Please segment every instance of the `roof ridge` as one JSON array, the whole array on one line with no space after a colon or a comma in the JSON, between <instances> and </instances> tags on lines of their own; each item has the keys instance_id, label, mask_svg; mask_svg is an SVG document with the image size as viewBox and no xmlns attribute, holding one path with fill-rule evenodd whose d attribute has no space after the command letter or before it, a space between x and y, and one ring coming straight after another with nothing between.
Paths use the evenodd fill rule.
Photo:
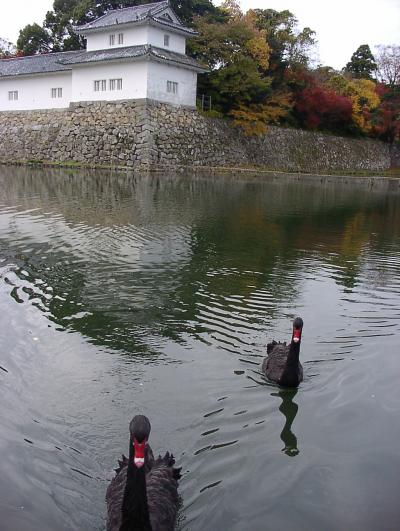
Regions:
<instances>
[{"instance_id":1,"label":"roof ridge","mask_svg":"<svg viewBox=\"0 0 400 531\"><path fill-rule=\"evenodd\" d=\"M151 3L155 6L157 5L157 9L161 9L161 5L159 4L164 4L166 5L162 7L170 7L170 5L169 0L163 0L163 1ZM144 5L151 5L152 4L143 4ZM155 11L156 9L156 8L154 9ZM152 10L151 10L149 11L154 11Z\"/></svg>"},{"instance_id":2,"label":"roof ridge","mask_svg":"<svg viewBox=\"0 0 400 531\"><path fill-rule=\"evenodd\" d=\"M112 9L108 11L104 15L94 20L98 20L111 13L117 11L119 12L122 11L137 8L141 8L152 5L156 6L159 4L168 4L169 6L169 0L161 0L163 1L155 2L150 2L146 4L142 4L131 6L127 6L123 8L118 8Z\"/></svg>"},{"instance_id":3,"label":"roof ridge","mask_svg":"<svg viewBox=\"0 0 400 531\"><path fill-rule=\"evenodd\" d=\"M44 53L40 53L31 55L24 56L6 57L0 59L0 61L22 60L34 59L35 58L46 56L52 56L71 53L76 53L86 51L86 50L81 49L79 50L72 50L60 52L52 52L52 51Z\"/></svg>"},{"instance_id":4,"label":"roof ridge","mask_svg":"<svg viewBox=\"0 0 400 531\"><path fill-rule=\"evenodd\" d=\"M166 6L169 6L169 0L163 0L159 2L150 2L146 4L142 4L131 6L129 6L122 8L111 9L99 17L93 20L82 25L82 26L86 26L98 21L111 14L114 12L119 12L127 10L131 10L137 8L142 8L147 6L151 6L151 5L160 7L159 4L166 4ZM79 28L81 26L75 26Z\"/></svg>"},{"instance_id":5,"label":"roof ridge","mask_svg":"<svg viewBox=\"0 0 400 531\"><path fill-rule=\"evenodd\" d=\"M114 11L118 11L135 8L139 7L142 8L148 6L158 6L159 8L159 4L169 4L169 0L160 0L162 1L154 2L149 2L145 4L141 4L132 6L127 6L123 8L115 9L109 11L109 12Z\"/></svg>"},{"instance_id":6,"label":"roof ridge","mask_svg":"<svg viewBox=\"0 0 400 531\"><path fill-rule=\"evenodd\" d=\"M157 2L151 2L144 4L129 6L122 8L111 9L105 13L101 16L91 21L81 25L73 26L74 30L82 30L87 29L87 30L95 28L97 24L105 18L111 16L115 16L119 13L125 11L133 11L138 10L142 11L144 7L145 8L151 6L145 13L140 15L136 15L137 19L135 20L144 20L150 16L157 15L158 12L167 7L170 7L170 3L169 0L164 0Z\"/></svg>"}]
</instances>

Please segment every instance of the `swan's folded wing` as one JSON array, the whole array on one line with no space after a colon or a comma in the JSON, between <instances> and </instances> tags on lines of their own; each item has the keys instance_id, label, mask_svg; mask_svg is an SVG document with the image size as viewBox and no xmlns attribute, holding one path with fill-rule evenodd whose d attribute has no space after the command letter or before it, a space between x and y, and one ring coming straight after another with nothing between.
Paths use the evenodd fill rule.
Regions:
<instances>
[{"instance_id":1,"label":"swan's folded wing","mask_svg":"<svg viewBox=\"0 0 400 531\"><path fill-rule=\"evenodd\" d=\"M169 531L173 530L176 518L179 503L178 488L178 482L176 478L180 477L179 470L173 467L174 461L173 457L168 453L163 457L159 457L155 462L150 472L146 477L147 495L152 531Z\"/></svg>"},{"instance_id":2,"label":"swan's folded wing","mask_svg":"<svg viewBox=\"0 0 400 531\"><path fill-rule=\"evenodd\" d=\"M127 458L123 459L122 464L118 470L117 468L116 474L108 486L106 493L106 499L108 515L107 522L107 531L119 529L121 522L121 510L126 481L127 471Z\"/></svg>"},{"instance_id":3,"label":"swan's folded wing","mask_svg":"<svg viewBox=\"0 0 400 531\"><path fill-rule=\"evenodd\" d=\"M286 364L289 348L285 343L278 343L274 342L273 346L268 353L268 357L264 360L262 368L267 377L274 381L278 381L282 374L286 366Z\"/></svg>"}]
</instances>

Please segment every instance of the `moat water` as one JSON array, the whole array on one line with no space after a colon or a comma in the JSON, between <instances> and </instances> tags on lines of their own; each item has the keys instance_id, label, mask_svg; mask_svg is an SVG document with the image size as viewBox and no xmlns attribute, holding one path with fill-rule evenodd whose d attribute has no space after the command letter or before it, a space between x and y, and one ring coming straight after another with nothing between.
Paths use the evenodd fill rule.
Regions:
<instances>
[{"instance_id":1,"label":"moat water","mask_svg":"<svg viewBox=\"0 0 400 531\"><path fill-rule=\"evenodd\" d=\"M400 187L330 178L299 179L284 175L264 177L127 176L122 174L2 167L0 171L0 506L2 531L89 531L105 529L105 491L118 457L128 450L130 417L141 411L152 421L151 444L155 453L172 450L184 474L179 487L183 502L177 528L187 531L358 531L399 529L400 450ZM268 340L289 340L292 320L298 314L305 320L301 354L305 378L298 390L284 390L266 381L259 371Z\"/></svg>"}]
</instances>

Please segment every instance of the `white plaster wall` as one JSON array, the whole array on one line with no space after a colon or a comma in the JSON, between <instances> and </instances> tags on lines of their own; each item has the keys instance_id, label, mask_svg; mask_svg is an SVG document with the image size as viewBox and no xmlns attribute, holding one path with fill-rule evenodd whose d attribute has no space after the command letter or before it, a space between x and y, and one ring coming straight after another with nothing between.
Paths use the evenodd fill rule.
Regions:
<instances>
[{"instance_id":1,"label":"white plaster wall","mask_svg":"<svg viewBox=\"0 0 400 531\"><path fill-rule=\"evenodd\" d=\"M11 110L21 110L40 109L63 108L68 107L71 100L72 75L70 71L60 74L44 74L28 77L17 77L0 80L0 111ZM63 94L62 98L51 98L51 88L63 88ZM8 92L18 90L18 101L8 101Z\"/></svg>"},{"instance_id":2,"label":"white plaster wall","mask_svg":"<svg viewBox=\"0 0 400 531\"><path fill-rule=\"evenodd\" d=\"M67 108L71 101L94 101L148 98L163 102L189 106L196 106L196 94L197 74L190 70L144 59L140 61L107 63L74 67L72 72L12 78L0 80L0 111L61 108ZM109 91L109 79L122 79L123 86L122 90ZM94 81L104 79L107 83L107 90L94 92ZM173 81L178 83L178 94L167 93L167 81ZM63 88L63 98L51 98L51 88ZM18 90L18 101L8 101L8 92Z\"/></svg>"},{"instance_id":3,"label":"white plaster wall","mask_svg":"<svg viewBox=\"0 0 400 531\"><path fill-rule=\"evenodd\" d=\"M104 31L87 35L87 51L101 50L106 49L138 45L151 44L158 47L163 48L179 53L185 54L186 48L186 37L156 27L148 26L125 27L121 26L120 28L115 27L111 30ZM170 46L164 46L164 34L170 35ZM110 47L109 40L109 35L115 34L115 45ZM118 33L124 33L123 44L118 44Z\"/></svg>"},{"instance_id":4,"label":"white plaster wall","mask_svg":"<svg viewBox=\"0 0 400 531\"><path fill-rule=\"evenodd\" d=\"M157 47L166 49L175 52L183 54L187 53L186 52L186 37L182 36L157 27L150 26L148 29L149 33L148 37L149 43ZM168 34L170 38L170 42L169 46L164 46L164 35Z\"/></svg>"},{"instance_id":5,"label":"white plaster wall","mask_svg":"<svg viewBox=\"0 0 400 531\"><path fill-rule=\"evenodd\" d=\"M125 62L113 63L104 63L97 65L87 65L79 67L74 67L72 75L72 102L85 101L90 101L130 99L139 99L146 98L147 90L148 62L144 60L130 63ZM122 77L123 89L111 91L109 89L109 79L117 79ZM107 80L107 90L94 92L94 80Z\"/></svg>"},{"instance_id":6,"label":"white plaster wall","mask_svg":"<svg viewBox=\"0 0 400 531\"><path fill-rule=\"evenodd\" d=\"M116 27L111 30L104 31L87 35L87 51L99 50L146 44L148 43L148 26L138 26L134 27L122 27L120 28ZM124 41L122 45L118 45L118 33L124 33ZM109 41L109 37L112 33L115 35L115 45L110 47Z\"/></svg>"},{"instance_id":7,"label":"white plaster wall","mask_svg":"<svg viewBox=\"0 0 400 531\"><path fill-rule=\"evenodd\" d=\"M150 61L148 71L148 98L164 102L195 107L196 103L197 75L194 71L161 63ZM167 93L167 81L173 81L178 82L178 94Z\"/></svg>"}]
</instances>

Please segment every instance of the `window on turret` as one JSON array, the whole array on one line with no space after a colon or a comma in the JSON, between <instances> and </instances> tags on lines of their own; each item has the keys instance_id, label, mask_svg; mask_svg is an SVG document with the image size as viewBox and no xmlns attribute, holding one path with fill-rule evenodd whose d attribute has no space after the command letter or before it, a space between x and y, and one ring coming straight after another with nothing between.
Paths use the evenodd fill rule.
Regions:
<instances>
[{"instance_id":1,"label":"window on turret","mask_svg":"<svg viewBox=\"0 0 400 531\"><path fill-rule=\"evenodd\" d=\"M173 81L167 81L167 91L168 93L177 94L178 92L178 83Z\"/></svg>"},{"instance_id":2,"label":"window on turret","mask_svg":"<svg viewBox=\"0 0 400 531\"><path fill-rule=\"evenodd\" d=\"M18 99L18 91L9 91L8 94L8 99L11 101L17 101Z\"/></svg>"},{"instance_id":3,"label":"window on turret","mask_svg":"<svg viewBox=\"0 0 400 531\"><path fill-rule=\"evenodd\" d=\"M164 44L165 46L169 46L170 44L170 36L166 34L164 36Z\"/></svg>"},{"instance_id":4,"label":"window on turret","mask_svg":"<svg viewBox=\"0 0 400 531\"><path fill-rule=\"evenodd\" d=\"M122 78L119 78L115 79L110 79L109 82L109 87L110 91L121 90L122 90Z\"/></svg>"},{"instance_id":5,"label":"window on turret","mask_svg":"<svg viewBox=\"0 0 400 531\"><path fill-rule=\"evenodd\" d=\"M120 45L124 43L124 35L123 33L119 33L118 36L118 44L120 44Z\"/></svg>"},{"instance_id":6,"label":"window on turret","mask_svg":"<svg viewBox=\"0 0 400 531\"><path fill-rule=\"evenodd\" d=\"M57 88L52 88L51 91L51 96L53 99L56 98L62 98L62 96L63 92L61 87Z\"/></svg>"},{"instance_id":7,"label":"window on turret","mask_svg":"<svg viewBox=\"0 0 400 531\"><path fill-rule=\"evenodd\" d=\"M110 46L114 46L115 44L115 34L111 34L110 36L109 34L109 42Z\"/></svg>"},{"instance_id":8,"label":"window on turret","mask_svg":"<svg viewBox=\"0 0 400 531\"><path fill-rule=\"evenodd\" d=\"M107 87L107 81L105 80L95 80L94 83L94 90L95 92L102 91L106 91Z\"/></svg>"}]
</instances>

